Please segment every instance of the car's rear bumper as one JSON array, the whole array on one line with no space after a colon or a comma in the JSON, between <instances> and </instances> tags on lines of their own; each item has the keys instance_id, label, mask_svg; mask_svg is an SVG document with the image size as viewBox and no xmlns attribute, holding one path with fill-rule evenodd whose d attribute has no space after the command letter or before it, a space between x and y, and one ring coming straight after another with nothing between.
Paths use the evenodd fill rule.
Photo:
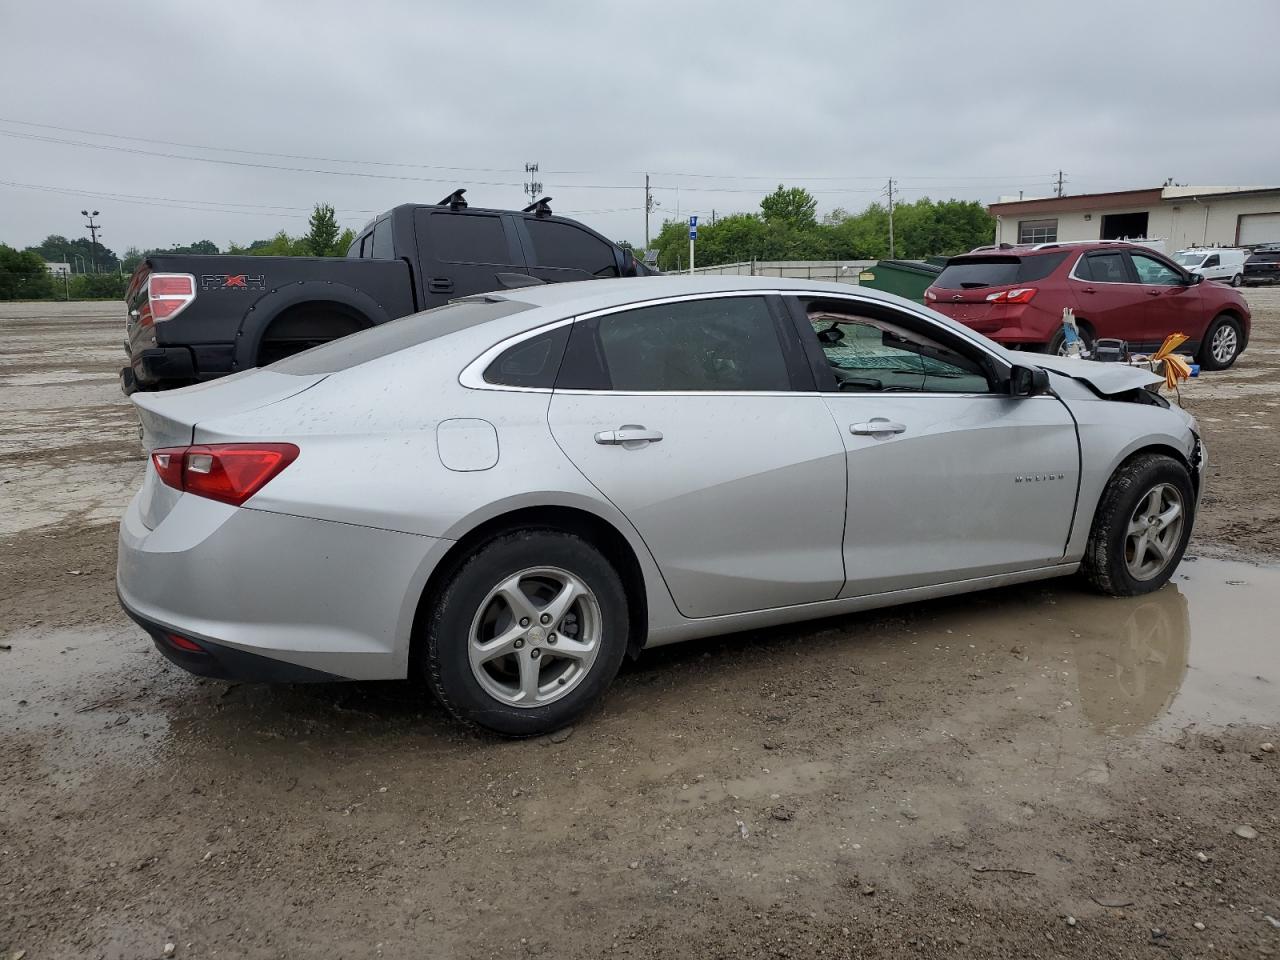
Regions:
<instances>
[{"instance_id":1,"label":"car's rear bumper","mask_svg":"<svg viewBox=\"0 0 1280 960\"><path fill-rule=\"evenodd\" d=\"M442 542L433 538L235 507L184 493L154 529L146 528L136 497L121 522L116 586L122 607L150 634L165 657L197 674L258 680L387 679L406 677L409 642L419 597ZM195 644L202 652L187 650L170 635Z\"/></svg>"}]
</instances>

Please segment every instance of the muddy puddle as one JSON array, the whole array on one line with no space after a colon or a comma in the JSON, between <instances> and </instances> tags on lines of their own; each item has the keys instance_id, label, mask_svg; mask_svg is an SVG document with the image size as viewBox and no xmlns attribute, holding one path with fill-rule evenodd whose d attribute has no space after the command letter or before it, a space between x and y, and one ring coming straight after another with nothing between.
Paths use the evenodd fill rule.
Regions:
<instances>
[{"instance_id":1,"label":"muddy puddle","mask_svg":"<svg viewBox=\"0 0 1280 960\"><path fill-rule=\"evenodd\" d=\"M870 718L885 699L919 701L927 718L941 697L950 705L935 715L979 727L1029 710L1067 732L1085 755L1096 738L1176 737L1190 725L1203 732L1234 724L1271 725L1280 722L1280 568L1205 559L1187 559L1170 584L1151 596L1129 599L1099 598L1068 581L1012 588L736 638L724 638L651 652L623 672L610 696L609 720L599 719L602 738L613 723L665 722L682 700L703 702L700 711L739 710L758 688L758 659L804 657L811 667L835 660L854 675L839 697L856 696ZM454 729L406 683L273 687L198 681L166 663L132 625L54 631L31 627L4 637L10 649L0 652L0 726L11 732L32 734L42 743L43 767L55 783L74 785L100 765L147 766L177 755L198 757L231 749L250 755L316 747L374 745L391 756L404 733L449 740ZM705 671L687 669L706 660L711 649L723 651Z\"/></svg>"}]
</instances>

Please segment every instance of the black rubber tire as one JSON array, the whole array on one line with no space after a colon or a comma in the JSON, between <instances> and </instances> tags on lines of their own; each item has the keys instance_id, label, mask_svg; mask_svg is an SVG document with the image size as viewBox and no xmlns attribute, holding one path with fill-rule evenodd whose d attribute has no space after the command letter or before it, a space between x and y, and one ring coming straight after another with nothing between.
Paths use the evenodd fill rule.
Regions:
<instances>
[{"instance_id":1,"label":"black rubber tire","mask_svg":"<svg viewBox=\"0 0 1280 960\"><path fill-rule=\"evenodd\" d=\"M1082 564L1082 574L1097 591L1113 596L1133 596L1153 592L1167 582L1182 559L1194 522L1195 494L1187 466L1170 457L1162 454L1138 454L1122 464L1111 478L1099 501ZM1168 482L1179 489L1187 513L1179 543L1170 561L1161 573L1148 580L1138 580L1129 573L1125 561L1125 537L1129 521L1140 500L1157 485Z\"/></svg>"},{"instance_id":2,"label":"black rubber tire","mask_svg":"<svg viewBox=\"0 0 1280 960\"><path fill-rule=\"evenodd\" d=\"M1238 288L1242 285L1243 281L1243 275L1238 273L1232 277L1230 284L1233 288Z\"/></svg>"},{"instance_id":3,"label":"black rubber tire","mask_svg":"<svg viewBox=\"0 0 1280 960\"><path fill-rule=\"evenodd\" d=\"M1242 351L1243 341L1243 332L1239 322L1233 317L1227 314L1220 314L1209 326L1200 345L1196 360L1204 370L1214 371L1226 369L1232 366ZM1233 355L1225 362L1220 363L1213 357L1211 346L1214 335L1223 325L1230 325L1235 329L1237 349Z\"/></svg>"},{"instance_id":4,"label":"black rubber tire","mask_svg":"<svg viewBox=\"0 0 1280 960\"><path fill-rule=\"evenodd\" d=\"M459 565L437 597L426 619L419 666L435 697L459 721L513 737L533 736L559 730L576 719L603 695L617 674L627 650L629 626L628 598L620 576L598 549L577 535L552 529L531 529L509 532L486 543ZM571 693L543 707L521 708L505 704L486 693L472 673L467 650L472 620L485 597L498 582L523 569L543 565L555 565L581 578L597 597L602 621L601 649L584 680Z\"/></svg>"},{"instance_id":5,"label":"black rubber tire","mask_svg":"<svg viewBox=\"0 0 1280 960\"><path fill-rule=\"evenodd\" d=\"M1065 335L1060 327L1044 350L1049 355L1057 355L1065 340ZM1084 350L1092 353L1095 338L1090 328L1083 324L1078 324L1078 330L1084 345Z\"/></svg>"}]
</instances>

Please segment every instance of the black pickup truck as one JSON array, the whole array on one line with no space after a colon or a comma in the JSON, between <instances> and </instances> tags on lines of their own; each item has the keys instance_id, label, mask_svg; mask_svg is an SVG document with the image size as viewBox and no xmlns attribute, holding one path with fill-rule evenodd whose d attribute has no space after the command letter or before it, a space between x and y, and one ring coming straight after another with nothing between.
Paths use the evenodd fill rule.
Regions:
<instances>
[{"instance_id":1,"label":"black pickup truck","mask_svg":"<svg viewBox=\"0 0 1280 960\"><path fill-rule=\"evenodd\" d=\"M405 204L373 218L361 231L344 258L169 255L147 256L132 275L126 295L128 365L120 372L125 393L183 386L266 364L315 345L467 295L543 282L646 275L652 272L632 254L576 221L553 215L547 198L518 211L469 208L460 189L436 205Z\"/></svg>"}]
</instances>

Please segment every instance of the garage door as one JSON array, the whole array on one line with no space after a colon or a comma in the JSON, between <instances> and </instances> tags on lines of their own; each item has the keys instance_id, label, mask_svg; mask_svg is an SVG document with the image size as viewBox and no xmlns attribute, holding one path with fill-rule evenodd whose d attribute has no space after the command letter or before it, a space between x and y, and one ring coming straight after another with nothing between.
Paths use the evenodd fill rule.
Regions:
<instances>
[{"instance_id":1,"label":"garage door","mask_svg":"<svg viewBox=\"0 0 1280 960\"><path fill-rule=\"evenodd\" d=\"M1239 232L1238 243L1243 246L1251 246L1266 243L1280 243L1280 212L1240 215L1238 228Z\"/></svg>"}]
</instances>

